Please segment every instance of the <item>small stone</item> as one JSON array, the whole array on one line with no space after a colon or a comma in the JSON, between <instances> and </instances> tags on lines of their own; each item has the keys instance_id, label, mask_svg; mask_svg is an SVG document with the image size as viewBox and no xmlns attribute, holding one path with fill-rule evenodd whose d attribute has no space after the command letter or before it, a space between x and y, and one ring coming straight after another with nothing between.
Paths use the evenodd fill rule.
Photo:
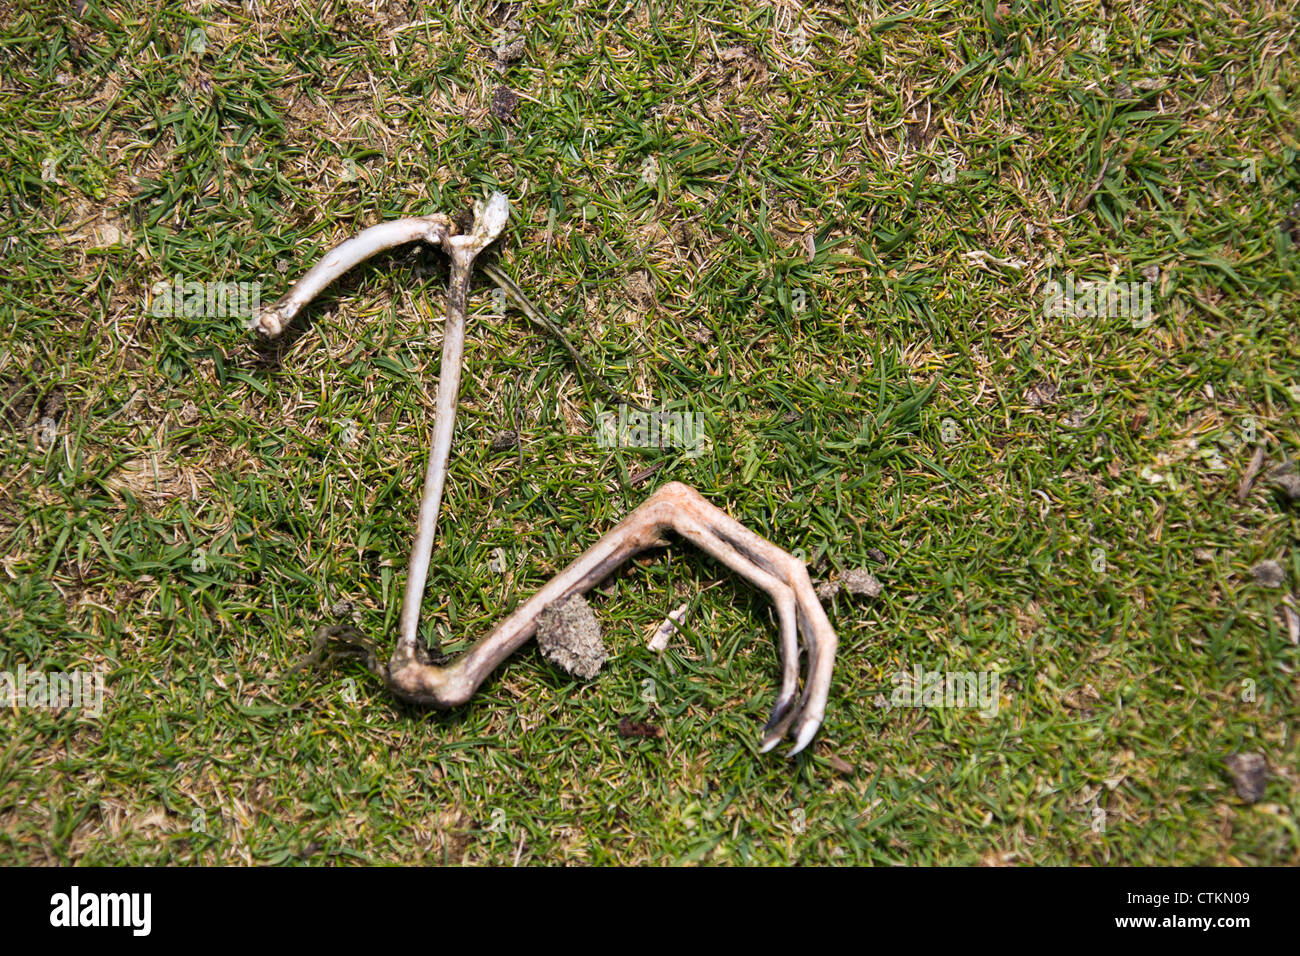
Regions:
<instances>
[{"instance_id":1,"label":"small stone","mask_svg":"<svg viewBox=\"0 0 1300 956\"><path fill-rule=\"evenodd\" d=\"M1233 778L1234 786L1239 797L1248 803L1256 803L1263 795L1269 774L1267 764L1262 754L1258 753L1233 754L1224 761Z\"/></svg>"},{"instance_id":2,"label":"small stone","mask_svg":"<svg viewBox=\"0 0 1300 956\"><path fill-rule=\"evenodd\" d=\"M526 40L520 37L507 44L503 43L499 44L494 48L495 57L500 67L516 62L522 58L526 50Z\"/></svg>"},{"instance_id":3,"label":"small stone","mask_svg":"<svg viewBox=\"0 0 1300 956\"><path fill-rule=\"evenodd\" d=\"M885 564L887 557L884 552L877 548L872 548L867 551L866 554L869 559L878 564Z\"/></svg>"},{"instance_id":4,"label":"small stone","mask_svg":"<svg viewBox=\"0 0 1300 956\"><path fill-rule=\"evenodd\" d=\"M1251 568L1251 573L1257 585L1267 588L1280 588L1286 583L1286 572L1282 565L1276 561L1269 560L1260 562Z\"/></svg>"},{"instance_id":5,"label":"small stone","mask_svg":"<svg viewBox=\"0 0 1300 956\"><path fill-rule=\"evenodd\" d=\"M1214 559L1214 551L1208 548L1196 548L1193 552L1194 560L1198 563L1205 564L1212 563Z\"/></svg>"},{"instance_id":6,"label":"small stone","mask_svg":"<svg viewBox=\"0 0 1300 956\"><path fill-rule=\"evenodd\" d=\"M607 656L601 637L600 626L588 602L579 594L547 606L539 617L537 637L543 656L573 676L589 680L597 675Z\"/></svg>"}]
</instances>

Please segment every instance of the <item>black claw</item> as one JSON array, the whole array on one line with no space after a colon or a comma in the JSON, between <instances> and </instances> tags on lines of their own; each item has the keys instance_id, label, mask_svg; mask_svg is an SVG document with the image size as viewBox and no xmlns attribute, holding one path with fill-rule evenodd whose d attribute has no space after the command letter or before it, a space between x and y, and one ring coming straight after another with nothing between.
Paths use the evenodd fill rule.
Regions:
<instances>
[{"instance_id":1,"label":"black claw","mask_svg":"<svg viewBox=\"0 0 1300 956\"><path fill-rule=\"evenodd\" d=\"M789 699L784 702L778 701L773 708L769 719L763 729L765 735L771 731L788 713L795 702L797 695L792 695Z\"/></svg>"}]
</instances>

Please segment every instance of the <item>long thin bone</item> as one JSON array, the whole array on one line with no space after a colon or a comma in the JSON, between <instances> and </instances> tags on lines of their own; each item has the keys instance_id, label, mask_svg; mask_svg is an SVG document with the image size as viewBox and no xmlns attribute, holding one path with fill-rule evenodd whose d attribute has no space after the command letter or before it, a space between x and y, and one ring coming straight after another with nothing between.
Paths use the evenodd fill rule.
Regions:
<instances>
[{"instance_id":1,"label":"long thin bone","mask_svg":"<svg viewBox=\"0 0 1300 956\"><path fill-rule=\"evenodd\" d=\"M501 233L509 214L509 201L502 192L494 193L485 207L476 203L474 224L470 234L443 237L442 245L451 258L451 274L447 302L447 315L437 394L433 444L428 463L400 617L399 646L417 646L420 611L431 555L453 433L462 362L468 288L474 259Z\"/></svg>"},{"instance_id":2,"label":"long thin bone","mask_svg":"<svg viewBox=\"0 0 1300 956\"><path fill-rule=\"evenodd\" d=\"M414 217L387 222L368 228L334 248L311 269L275 305L253 314L248 327L269 337L279 336L302 309L339 277L361 262L385 250L416 241L439 245L455 231L449 218L440 213L425 217Z\"/></svg>"},{"instance_id":3,"label":"long thin bone","mask_svg":"<svg viewBox=\"0 0 1300 956\"><path fill-rule=\"evenodd\" d=\"M249 327L271 337L278 335L291 323L299 311L342 274L364 260L395 246L421 240L440 245L452 260L432 445L425 477L399 622L399 647L418 644L420 610L430 562L454 426L463 355L468 287L474 260L502 231L510 213L507 196L497 191L486 204L476 203L473 228L468 234L456 235L451 221L444 215L402 219L370 227L333 249L277 302L254 316Z\"/></svg>"}]
</instances>

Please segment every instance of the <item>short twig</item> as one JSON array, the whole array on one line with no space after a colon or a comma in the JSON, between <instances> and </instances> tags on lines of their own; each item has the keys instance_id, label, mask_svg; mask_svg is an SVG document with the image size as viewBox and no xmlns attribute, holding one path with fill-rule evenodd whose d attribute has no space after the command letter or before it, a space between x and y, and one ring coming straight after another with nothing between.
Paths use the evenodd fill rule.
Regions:
<instances>
[{"instance_id":1,"label":"short twig","mask_svg":"<svg viewBox=\"0 0 1300 956\"><path fill-rule=\"evenodd\" d=\"M1072 205L1072 212L1077 213L1083 210L1102 184L1111 164L1112 158L1109 157L1104 160L1100 172L1092 184Z\"/></svg>"},{"instance_id":2,"label":"short twig","mask_svg":"<svg viewBox=\"0 0 1300 956\"><path fill-rule=\"evenodd\" d=\"M667 460L661 460L632 474L629 478L629 484L635 486L651 477L663 467Z\"/></svg>"},{"instance_id":3,"label":"short twig","mask_svg":"<svg viewBox=\"0 0 1300 956\"><path fill-rule=\"evenodd\" d=\"M1239 483L1237 491L1237 500L1239 504L1244 504L1249 496L1255 480L1267 460L1266 453L1263 447L1259 446L1255 450Z\"/></svg>"}]
</instances>

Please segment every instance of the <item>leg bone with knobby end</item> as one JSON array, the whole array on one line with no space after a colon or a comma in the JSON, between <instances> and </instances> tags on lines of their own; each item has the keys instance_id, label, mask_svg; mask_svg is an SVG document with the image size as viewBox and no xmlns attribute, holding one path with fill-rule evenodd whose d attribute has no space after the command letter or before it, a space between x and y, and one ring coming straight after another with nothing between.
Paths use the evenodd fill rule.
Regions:
<instances>
[{"instance_id":1,"label":"leg bone with knobby end","mask_svg":"<svg viewBox=\"0 0 1300 956\"><path fill-rule=\"evenodd\" d=\"M432 445L426 471L400 617L400 641L409 647L417 642L420 609L428 572L453 432L463 356L468 290L474 259L501 234L509 215L509 200L498 191L485 204L477 203L471 232L457 235L450 220L441 214L398 220L373 226L334 248L298 281L281 300L254 316L249 326L269 337L280 335L301 309L337 278L362 261L395 246L419 240L440 245L452 260Z\"/></svg>"},{"instance_id":2,"label":"leg bone with knobby end","mask_svg":"<svg viewBox=\"0 0 1300 956\"><path fill-rule=\"evenodd\" d=\"M361 262L391 248L418 241L439 245L455 230L449 218L440 213L429 216L400 219L372 226L332 249L314 266L277 302L253 315L248 327L270 338L278 336L285 330L301 310L339 277Z\"/></svg>"}]
</instances>

